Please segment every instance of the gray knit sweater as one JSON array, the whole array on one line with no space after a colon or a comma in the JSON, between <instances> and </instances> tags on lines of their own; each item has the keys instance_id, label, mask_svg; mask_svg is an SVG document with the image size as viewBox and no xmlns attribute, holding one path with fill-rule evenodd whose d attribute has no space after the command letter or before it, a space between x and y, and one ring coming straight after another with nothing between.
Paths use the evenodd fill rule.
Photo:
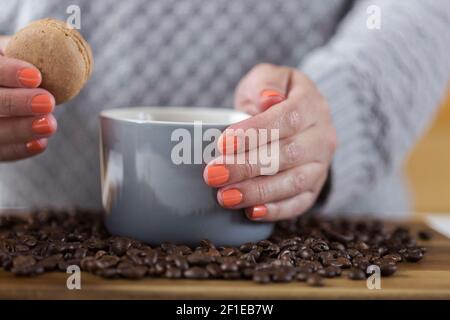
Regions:
<instances>
[{"instance_id":1,"label":"gray knit sweater","mask_svg":"<svg viewBox=\"0 0 450 320\"><path fill-rule=\"evenodd\" d=\"M450 70L450 0L376 0L351 2L344 0L119 0L0 0L0 34L9 34L33 20L49 16L67 20L66 8L73 3L81 8L81 32L93 47L96 64L94 74L88 85L77 98L56 110L56 117L59 123L58 133L51 140L47 151L38 157L13 163L0 163L0 207L55 206L77 205L87 207L101 207L100 194L98 140L98 114L102 109L136 105L178 105L231 107L234 88L238 81L251 67L260 62L268 62L300 68L315 80L330 104L340 143L332 165L332 187L324 207L326 213L403 214L408 213L408 198L401 174L402 163L408 151L429 123L446 88ZM367 21L370 17L370 4L380 8L381 29L367 28Z\"/></svg>"}]
</instances>

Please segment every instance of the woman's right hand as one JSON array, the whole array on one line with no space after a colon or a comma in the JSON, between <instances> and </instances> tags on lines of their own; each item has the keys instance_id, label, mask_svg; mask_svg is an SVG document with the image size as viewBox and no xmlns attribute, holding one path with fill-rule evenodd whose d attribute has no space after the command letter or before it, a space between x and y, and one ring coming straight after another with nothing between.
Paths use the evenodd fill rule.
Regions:
<instances>
[{"instance_id":1,"label":"woman's right hand","mask_svg":"<svg viewBox=\"0 0 450 320\"><path fill-rule=\"evenodd\" d=\"M57 126L56 120L51 113L55 106L55 99L48 91L38 88L42 80L41 72L34 66L29 63L19 60L10 58L3 56L0 47L0 162L5 161L9 161L27 158L41 153L46 149L48 137L55 133ZM6 41L2 41L3 46Z\"/></svg>"}]
</instances>

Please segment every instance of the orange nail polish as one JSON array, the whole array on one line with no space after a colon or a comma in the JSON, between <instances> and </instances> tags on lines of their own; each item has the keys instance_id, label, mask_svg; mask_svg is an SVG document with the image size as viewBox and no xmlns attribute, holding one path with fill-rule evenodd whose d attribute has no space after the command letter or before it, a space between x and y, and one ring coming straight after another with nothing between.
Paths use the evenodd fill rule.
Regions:
<instances>
[{"instance_id":1,"label":"orange nail polish","mask_svg":"<svg viewBox=\"0 0 450 320\"><path fill-rule=\"evenodd\" d=\"M267 213L267 207L264 205L259 205L245 209L248 216L252 219L256 219L264 217Z\"/></svg>"},{"instance_id":2,"label":"orange nail polish","mask_svg":"<svg viewBox=\"0 0 450 320\"><path fill-rule=\"evenodd\" d=\"M217 186L222 184L228 181L229 177L229 170L223 165L212 165L207 168L207 177L208 185L213 186Z\"/></svg>"},{"instance_id":3,"label":"orange nail polish","mask_svg":"<svg viewBox=\"0 0 450 320\"><path fill-rule=\"evenodd\" d=\"M243 194L237 189L228 189L230 190L223 191L222 194L222 201L224 206L227 207L232 207L241 203L243 198Z\"/></svg>"},{"instance_id":4,"label":"orange nail polish","mask_svg":"<svg viewBox=\"0 0 450 320\"><path fill-rule=\"evenodd\" d=\"M44 149L43 145L38 141L40 140L34 140L27 143L26 142L26 147L29 153L34 154L39 153Z\"/></svg>"},{"instance_id":5,"label":"orange nail polish","mask_svg":"<svg viewBox=\"0 0 450 320\"><path fill-rule=\"evenodd\" d=\"M238 145L237 136L230 136L222 135L220 138L219 143L219 147L222 153L223 154L232 153L229 151L233 150L234 153L237 153L238 147L237 149Z\"/></svg>"},{"instance_id":6,"label":"orange nail polish","mask_svg":"<svg viewBox=\"0 0 450 320\"><path fill-rule=\"evenodd\" d=\"M31 103L31 109L33 113L40 114L46 114L52 112L53 108L53 102L49 95L43 94L42 95L38 95L33 97Z\"/></svg>"},{"instance_id":7,"label":"orange nail polish","mask_svg":"<svg viewBox=\"0 0 450 320\"><path fill-rule=\"evenodd\" d=\"M40 72L36 69L32 68L24 68L19 71L18 75L18 79L21 84L25 87L30 88L35 88L39 86L42 80Z\"/></svg>"},{"instance_id":8,"label":"orange nail polish","mask_svg":"<svg viewBox=\"0 0 450 320\"><path fill-rule=\"evenodd\" d=\"M38 119L37 119L32 122L32 131L37 134L49 134L53 132L53 129L51 125L49 120L45 117L43 117Z\"/></svg>"},{"instance_id":9,"label":"orange nail polish","mask_svg":"<svg viewBox=\"0 0 450 320\"><path fill-rule=\"evenodd\" d=\"M284 99L283 95L276 91L275 90L267 89L262 91L261 94L262 97L278 97L282 99Z\"/></svg>"}]
</instances>

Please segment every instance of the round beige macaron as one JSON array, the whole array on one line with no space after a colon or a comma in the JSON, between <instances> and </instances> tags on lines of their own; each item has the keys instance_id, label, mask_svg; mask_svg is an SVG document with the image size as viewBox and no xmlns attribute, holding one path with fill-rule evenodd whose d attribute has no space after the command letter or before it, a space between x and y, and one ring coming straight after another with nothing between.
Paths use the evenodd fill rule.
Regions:
<instances>
[{"instance_id":1,"label":"round beige macaron","mask_svg":"<svg viewBox=\"0 0 450 320\"><path fill-rule=\"evenodd\" d=\"M5 52L6 56L26 61L37 67L40 71L43 79L40 87L45 89L54 95L56 104L61 104L71 99L77 95L90 77L93 69L93 57L91 49L89 45L78 31L69 27L65 22L53 19L45 19L32 22L24 28L17 32L8 43Z\"/></svg>"}]
</instances>

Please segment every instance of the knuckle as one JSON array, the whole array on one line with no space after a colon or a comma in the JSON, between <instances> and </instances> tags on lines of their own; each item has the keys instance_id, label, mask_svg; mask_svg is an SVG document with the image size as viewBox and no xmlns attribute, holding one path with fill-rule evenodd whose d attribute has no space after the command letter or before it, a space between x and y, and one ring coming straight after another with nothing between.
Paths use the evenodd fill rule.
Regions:
<instances>
[{"instance_id":1,"label":"knuckle","mask_svg":"<svg viewBox=\"0 0 450 320\"><path fill-rule=\"evenodd\" d=\"M13 113L14 100L15 100L13 95L8 93L5 93L0 96L0 107L2 110L2 114L7 115L12 115Z\"/></svg>"},{"instance_id":2,"label":"knuckle","mask_svg":"<svg viewBox=\"0 0 450 320\"><path fill-rule=\"evenodd\" d=\"M266 184L260 182L256 182L258 183L255 183L255 188L257 199L258 202L261 203L266 202L270 193Z\"/></svg>"},{"instance_id":3,"label":"knuckle","mask_svg":"<svg viewBox=\"0 0 450 320\"><path fill-rule=\"evenodd\" d=\"M284 117L284 124L287 128L289 131L293 133L298 131L300 127L302 122L302 118L301 114L297 108L293 108L287 112Z\"/></svg>"},{"instance_id":4,"label":"knuckle","mask_svg":"<svg viewBox=\"0 0 450 320\"><path fill-rule=\"evenodd\" d=\"M300 193L306 190L307 182L307 177L305 173L301 170L297 170L292 176L292 182L291 180L292 186L292 188L298 193Z\"/></svg>"},{"instance_id":5,"label":"knuckle","mask_svg":"<svg viewBox=\"0 0 450 320\"><path fill-rule=\"evenodd\" d=\"M240 174L242 178L249 178L257 176L258 174L256 166L251 163L250 160L251 159L246 158L244 163L240 165L239 166L240 170Z\"/></svg>"},{"instance_id":6,"label":"knuckle","mask_svg":"<svg viewBox=\"0 0 450 320\"><path fill-rule=\"evenodd\" d=\"M290 164L295 163L300 159L302 152L302 151L299 145L298 145L294 142L289 142L284 148L283 153L286 160L286 162Z\"/></svg>"}]
</instances>

